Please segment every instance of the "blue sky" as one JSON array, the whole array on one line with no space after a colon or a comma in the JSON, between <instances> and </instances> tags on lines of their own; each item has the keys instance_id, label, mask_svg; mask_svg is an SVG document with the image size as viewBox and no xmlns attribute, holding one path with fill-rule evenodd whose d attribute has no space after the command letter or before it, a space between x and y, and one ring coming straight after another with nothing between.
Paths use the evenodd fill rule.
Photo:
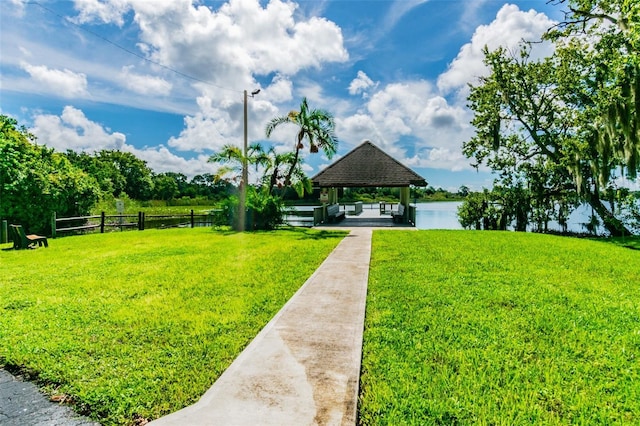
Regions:
<instances>
[{"instance_id":1,"label":"blue sky","mask_svg":"<svg viewBox=\"0 0 640 426\"><path fill-rule=\"evenodd\" d=\"M472 116L466 105L467 86L484 73L481 48L514 47L522 40L535 40L562 15L561 6L550 5L546 0L365 0L285 1L231 0L227 1L189 0L40 0L36 3L22 0L0 1L0 113L15 117L39 137L38 141L58 149L93 152L103 149L122 149L143 158L155 172L172 171L187 174L214 173L217 166L206 162L209 155L227 143L242 145L243 90L262 89L258 95L249 99L249 140L275 145L278 150L293 149L295 127L282 128L265 141L264 126L272 118L296 109L305 95L312 108L325 108L334 114L340 142L337 159L367 139L421 174L433 186L456 190L461 184L476 189L491 186L493 176L485 170L475 171L461 152L463 142L473 137ZM330 163L322 154L305 156L305 167L310 177ZM544 44L536 46L540 55L549 54L551 47Z\"/></svg>"}]
</instances>

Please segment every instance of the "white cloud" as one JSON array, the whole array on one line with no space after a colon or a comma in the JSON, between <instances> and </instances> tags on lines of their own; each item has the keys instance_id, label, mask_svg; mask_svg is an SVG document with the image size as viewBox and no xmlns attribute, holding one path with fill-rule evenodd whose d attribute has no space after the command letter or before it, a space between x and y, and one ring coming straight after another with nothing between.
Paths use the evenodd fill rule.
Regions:
<instances>
[{"instance_id":1,"label":"white cloud","mask_svg":"<svg viewBox=\"0 0 640 426\"><path fill-rule=\"evenodd\" d=\"M69 149L76 151L83 151L91 153L105 149L110 150L119 150L132 153L137 157L147 162L148 166L156 173L172 171L181 172L190 177L199 174L216 172L217 166L207 162L208 155L201 155L188 159L174 154L168 148L161 145L156 147L147 147L140 149L126 143L126 136L119 132L110 130L102 125L88 119L82 110L67 105L60 116L45 114L41 114L34 117L34 127L30 130L38 137L38 141L59 151L65 151Z\"/></svg>"},{"instance_id":2,"label":"white cloud","mask_svg":"<svg viewBox=\"0 0 640 426\"><path fill-rule=\"evenodd\" d=\"M215 106L211 98L204 96L198 98L199 112L194 115L184 117L185 127L178 137L172 137L167 144L172 147L182 151L189 151L204 152L205 150L218 151L226 144L233 144L238 146L242 143L238 136L242 134L242 129L240 126L241 120L235 118L223 109ZM241 111L241 107L237 107L238 113Z\"/></svg>"},{"instance_id":3,"label":"white cloud","mask_svg":"<svg viewBox=\"0 0 640 426\"><path fill-rule=\"evenodd\" d=\"M61 116L49 115L37 115L34 119L34 126L31 130L38 138L39 142L61 151L70 150L91 152L106 149L121 149L126 141L126 136L118 132L112 132L108 129L88 119L82 111L71 106L65 106Z\"/></svg>"},{"instance_id":4,"label":"white cloud","mask_svg":"<svg viewBox=\"0 0 640 426\"><path fill-rule=\"evenodd\" d=\"M429 0L394 0L391 4L383 25L385 31L387 31L394 27L400 20L405 15L413 9L421 4L425 3Z\"/></svg>"},{"instance_id":5,"label":"white cloud","mask_svg":"<svg viewBox=\"0 0 640 426\"><path fill-rule=\"evenodd\" d=\"M453 171L459 171L471 169L469 165L470 161L465 157L459 149L439 148L434 148L432 149L423 151L418 155L405 159L405 165L412 167L422 167L442 169L447 169Z\"/></svg>"},{"instance_id":6,"label":"white cloud","mask_svg":"<svg viewBox=\"0 0 640 426\"><path fill-rule=\"evenodd\" d=\"M273 79L270 85L266 88L265 88L263 96L265 95L273 102L279 103L289 101L293 98L293 85L292 81L288 78L284 76L277 74Z\"/></svg>"},{"instance_id":7,"label":"white cloud","mask_svg":"<svg viewBox=\"0 0 640 426\"><path fill-rule=\"evenodd\" d=\"M121 27L124 23L123 14L127 12L129 8L127 1L119 0L113 0L106 2L98 0L74 0L75 8L81 13L73 20L77 23L81 24L95 21L107 23L113 23Z\"/></svg>"},{"instance_id":8,"label":"white cloud","mask_svg":"<svg viewBox=\"0 0 640 426\"><path fill-rule=\"evenodd\" d=\"M348 58L340 28L335 24L323 18L313 17L305 19L295 14L297 4L278 0L271 0L263 8L258 0L231 0L214 10L202 5L193 4L191 0L152 2L145 0L121 0L108 10L99 6L97 0L76 2L79 18L86 21L92 19L118 23L115 16L120 12L120 17L130 9L134 11L134 19L140 30L140 49L148 54L154 60L164 65L179 68L182 72L223 87L236 88L252 87L253 75L267 75L274 72L286 75L292 75L307 67L319 67L328 62L345 62Z\"/></svg>"},{"instance_id":9,"label":"white cloud","mask_svg":"<svg viewBox=\"0 0 640 426\"><path fill-rule=\"evenodd\" d=\"M10 13L11 13L18 17L22 17L24 13L25 5L29 4L29 0L9 0L9 3L14 6L16 7L12 9L11 9Z\"/></svg>"},{"instance_id":10,"label":"white cloud","mask_svg":"<svg viewBox=\"0 0 640 426\"><path fill-rule=\"evenodd\" d=\"M62 70L50 69L45 66L39 66L33 65L23 62L21 66L38 84L48 92L55 93L68 98L79 96L84 96L88 95L87 88L87 79L85 74L81 73L76 73L67 69Z\"/></svg>"},{"instance_id":11,"label":"white cloud","mask_svg":"<svg viewBox=\"0 0 640 426\"><path fill-rule=\"evenodd\" d=\"M368 75L362 71L358 71L357 76L350 84L348 90L350 95L362 94L363 99L369 97L368 89L373 89L377 88L379 83L377 82L374 83Z\"/></svg>"},{"instance_id":12,"label":"white cloud","mask_svg":"<svg viewBox=\"0 0 640 426\"><path fill-rule=\"evenodd\" d=\"M132 72L133 66L124 66L120 76L122 85L132 91L139 94L146 95L150 95L165 96L170 94L172 87L171 83L159 77L148 75L137 74Z\"/></svg>"},{"instance_id":13,"label":"white cloud","mask_svg":"<svg viewBox=\"0 0 640 426\"><path fill-rule=\"evenodd\" d=\"M208 156L204 155L197 156L196 158L188 159L177 155L171 152L168 148L161 146L138 149L130 145L125 145L122 150L128 152L147 162L147 164L155 173L172 172L179 172L184 174L190 178L198 174L213 173L217 170L218 166L207 162Z\"/></svg>"},{"instance_id":14,"label":"white cloud","mask_svg":"<svg viewBox=\"0 0 640 426\"><path fill-rule=\"evenodd\" d=\"M478 77L486 75L487 71L483 62L484 58L483 50L486 46L490 50L494 50L501 46L511 50L516 51L519 44L523 41L539 41L543 33L549 29L555 23L546 16L532 9L527 12L522 11L515 5L507 4L502 7L497 14L495 20L488 25L478 26L470 42L462 46L457 56L449 66L448 70L438 77L438 87L445 93L460 89L465 90L468 83L475 82ZM553 47L549 42L534 44L535 57L542 57L551 55Z\"/></svg>"},{"instance_id":15,"label":"white cloud","mask_svg":"<svg viewBox=\"0 0 640 426\"><path fill-rule=\"evenodd\" d=\"M447 100L438 93L432 84L423 80L390 84L373 93L365 105L365 109L337 120L337 131L340 138L354 146L364 140L368 139L399 160L415 166L440 168L452 170L461 170L469 167L461 152L462 143L471 137L473 132L469 122L471 117L469 110L461 106L449 104Z\"/></svg>"}]
</instances>

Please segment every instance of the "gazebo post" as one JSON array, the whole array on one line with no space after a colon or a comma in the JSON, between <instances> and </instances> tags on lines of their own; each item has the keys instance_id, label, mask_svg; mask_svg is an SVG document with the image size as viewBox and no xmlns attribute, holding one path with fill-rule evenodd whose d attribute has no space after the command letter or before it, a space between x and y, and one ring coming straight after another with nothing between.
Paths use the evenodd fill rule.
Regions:
<instances>
[{"instance_id":1,"label":"gazebo post","mask_svg":"<svg viewBox=\"0 0 640 426\"><path fill-rule=\"evenodd\" d=\"M329 191L329 204L337 204L338 202L338 192L337 188L333 187L331 187Z\"/></svg>"},{"instance_id":2,"label":"gazebo post","mask_svg":"<svg viewBox=\"0 0 640 426\"><path fill-rule=\"evenodd\" d=\"M404 205L404 214L402 220L403 223L407 223L408 219L407 221L409 211L410 195L410 187L406 186L408 187L401 187L400 190L400 203Z\"/></svg>"}]
</instances>

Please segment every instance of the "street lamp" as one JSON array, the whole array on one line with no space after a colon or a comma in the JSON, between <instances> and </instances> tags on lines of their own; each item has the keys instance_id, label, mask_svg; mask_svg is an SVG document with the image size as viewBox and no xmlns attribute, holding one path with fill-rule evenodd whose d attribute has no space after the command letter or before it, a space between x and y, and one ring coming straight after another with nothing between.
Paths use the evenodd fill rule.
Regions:
<instances>
[{"instance_id":1,"label":"street lamp","mask_svg":"<svg viewBox=\"0 0 640 426\"><path fill-rule=\"evenodd\" d=\"M242 176L240 188L239 211L238 220L239 218L238 230L242 232L245 230L246 218L246 197L248 181L248 157L247 159L248 151L248 110L247 105L248 95L247 90L244 90L244 139L243 148L242 171ZM261 89L256 89L251 92L251 97L253 97L259 93Z\"/></svg>"}]
</instances>

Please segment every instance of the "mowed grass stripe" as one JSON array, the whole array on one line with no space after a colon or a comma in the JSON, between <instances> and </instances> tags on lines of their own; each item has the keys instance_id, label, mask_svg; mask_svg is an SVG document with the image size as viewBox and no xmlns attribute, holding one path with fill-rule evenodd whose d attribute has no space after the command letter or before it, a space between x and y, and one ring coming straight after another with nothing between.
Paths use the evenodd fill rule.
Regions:
<instances>
[{"instance_id":1,"label":"mowed grass stripe","mask_svg":"<svg viewBox=\"0 0 640 426\"><path fill-rule=\"evenodd\" d=\"M599 242L534 234L503 232L439 231L404 232L374 232L364 340L360 403L360 423L365 425L432 424L640 424L640 252Z\"/></svg>"},{"instance_id":2,"label":"mowed grass stripe","mask_svg":"<svg viewBox=\"0 0 640 426\"><path fill-rule=\"evenodd\" d=\"M0 252L0 364L22 367L35 375L52 393L68 395L79 408L104 424L132 424L137 419L153 419L195 402L315 270L345 234L305 230L295 230L245 234L216 232L208 228L136 231L53 239L48 249Z\"/></svg>"}]
</instances>

